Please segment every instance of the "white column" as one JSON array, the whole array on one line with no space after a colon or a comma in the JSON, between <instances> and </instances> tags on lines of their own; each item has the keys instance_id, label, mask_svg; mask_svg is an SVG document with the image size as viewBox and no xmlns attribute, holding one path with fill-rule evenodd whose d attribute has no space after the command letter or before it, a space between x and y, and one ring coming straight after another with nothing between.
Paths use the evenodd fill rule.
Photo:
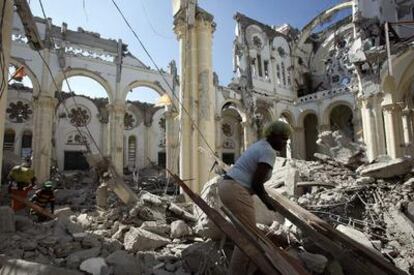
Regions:
<instances>
[{"instance_id":1,"label":"white column","mask_svg":"<svg viewBox=\"0 0 414 275\"><path fill-rule=\"evenodd\" d=\"M53 126L55 114L55 108L58 102L56 98L48 96L39 96L34 102L34 116L33 139L33 164L35 175L38 179L39 183L49 178L52 153L52 148Z\"/></svg>"},{"instance_id":2,"label":"white column","mask_svg":"<svg viewBox=\"0 0 414 275\"><path fill-rule=\"evenodd\" d=\"M11 44L11 31L12 27L13 7L13 1L4 0L0 0L1 7L5 7L4 8L3 18L0 17L3 23L1 27L1 35L2 47L1 54L3 58L3 66L0 72L0 81L3 85L0 91L0 167L2 167L3 154L4 130L7 104L8 82L8 73L9 63ZM1 177L1 170L0 172L0 179Z\"/></svg>"},{"instance_id":3,"label":"white column","mask_svg":"<svg viewBox=\"0 0 414 275\"><path fill-rule=\"evenodd\" d=\"M388 155L393 158L397 158L403 156L404 151L403 148L404 144L403 143L403 134L401 114L401 106L396 103L390 103L392 104L383 105L384 120L386 140L387 150Z\"/></svg>"},{"instance_id":4,"label":"white column","mask_svg":"<svg viewBox=\"0 0 414 275\"><path fill-rule=\"evenodd\" d=\"M121 177L123 174L123 147L124 117L126 108L124 104L120 103L115 103L108 106L109 113L110 119L110 149L112 161L117 172Z\"/></svg>"},{"instance_id":5,"label":"white column","mask_svg":"<svg viewBox=\"0 0 414 275\"><path fill-rule=\"evenodd\" d=\"M242 121L241 124L243 128L244 146L244 150L245 150L257 140L257 135L256 130L252 123L250 119L246 121Z\"/></svg>"},{"instance_id":6,"label":"white column","mask_svg":"<svg viewBox=\"0 0 414 275\"><path fill-rule=\"evenodd\" d=\"M166 150L166 168L175 174L179 174L178 165L179 158L178 143L178 134L179 136L178 129L178 113L171 111L173 110L168 110L165 112L166 128L166 144L165 142ZM169 177L169 173L167 172L166 176Z\"/></svg>"},{"instance_id":7,"label":"white column","mask_svg":"<svg viewBox=\"0 0 414 275\"><path fill-rule=\"evenodd\" d=\"M404 140L405 154L408 155L412 155L413 144L413 138L412 117L412 111L407 106L402 112L402 121Z\"/></svg>"}]
</instances>

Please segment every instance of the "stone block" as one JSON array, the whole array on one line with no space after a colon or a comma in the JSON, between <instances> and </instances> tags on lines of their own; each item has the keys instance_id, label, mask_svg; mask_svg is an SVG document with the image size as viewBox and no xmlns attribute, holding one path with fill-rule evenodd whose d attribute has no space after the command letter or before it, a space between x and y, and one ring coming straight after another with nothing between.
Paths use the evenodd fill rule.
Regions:
<instances>
[{"instance_id":1,"label":"stone block","mask_svg":"<svg viewBox=\"0 0 414 275\"><path fill-rule=\"evenodd\" d=\"M163 222L150 221L146 221L139 227L142 229L158 234L162 236L167 237L170 235L171 230L171 226Z\"/></svg>"},{"instance_id":2,"label":"stone block","mask_svg":"<svg viewBox=\"0 0 414 275\"><path fill-rule=\"evenodd\" d=\"M389 178L397 176L404 175L410 172L412 168L413 163L411 159L407 158L399 158L386 160L380 162L367 165L362 167L358 169L361 176L366 176L376 178Z\"/></svg>"},{"instance_id":3,"label":"stone block","mask_svg":"<svg viewBox=\"0 0 414 275\"><path fill-rule=\"evenodd\" d=\"M135 252L140 251L150 250L154 250L160 247L164 246L170 242L170 239L165 238L161 236L145 230L138 228L133 227L125 234L124 241L124 246L127 251Z\"/></svg>"},{"instance_id":4,"label":"stone block","mask_svg":"<svg viewBox=\"0 0 414 275\"><path fill-rule=\"evenodd\" d=\"M87 272L88 274L97 275L102 275L109 274L109 270L107 265L104 259L100 257L95 257L97 258L91 258L86 260L82 262L80 266L80 270L83 271Z\"/></svg>"},{"instance_id":5,"label":"stone block","mask_svg":"<svg viewBox=\"0 0 414 275\"><path fill-rule=\"evenodd\" d=\"M83 275L80 272L72 270L68 270L51 266L46 265L28 261L17 259L7 259L3 257L0 257L0 264L1 268L0 271L0 275L8 275L12 274L27 275L57 275L55 274L64 275Z\"/></svg>"},{"instance_id":6,"label":"stone block","mask_svg":"<svg viewBox=\"0 0 414 275\"><path fill-rule=\"evenodd\" d=\"M178 220L171 223L171 233L170 237L173 239L176 238L180 238L191 235L192 234L192 230L185 222L181 220Z\"/></svg>"},{"instance_id":7,"label":"stone block","mask_svg":"<svg viewBox=\"0 0 414 275\"><path fill-rule=\"evenodd\" d=\"M141 268L134 256L133 256L129 254L125 251L119 250L120 251L116 251L107 257L106 258L106 262L110 265L111 265L113 269L114 275L130 275L141 274Z\"/></svg>"}]
</instances>

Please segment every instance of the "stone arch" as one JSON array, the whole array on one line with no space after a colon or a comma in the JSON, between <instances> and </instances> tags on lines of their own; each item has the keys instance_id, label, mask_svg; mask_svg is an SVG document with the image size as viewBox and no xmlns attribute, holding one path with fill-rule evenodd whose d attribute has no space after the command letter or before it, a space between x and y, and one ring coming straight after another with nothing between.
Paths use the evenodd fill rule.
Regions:
<instances>
[{"instance_id":1,"label":"stone arch","mask_svg":"<svg viewBox=\"0 0 414 275\"><path fill-rule=\"evenodd\" d=\"M116 96L113 89L108 81L97 73L83 68L70 68L63 73L63 72L59 72L59 74L55 77L56 83L57 84L59 89L61 89L62 85L65 80L65 78L68 79L71 77L78 76L82 76L90 78L94 80L100 84L104 89L108 95L109 103L113 102L115 100ZM49 92L57 90L53 82L49 88Z\"/></svg>"},{"instance_id":2,"label":"stone arch","mask_svg":"<svg viewBox=\"0 0 414 275\"><path fill-rule=\"evenodd\" d=\"M220 110L220 114L222 113L223 109L227 106L231 104L232 105L236 108L234 108L238 113L241 118L242 118L242 122L245 122L247 119L246 113L243 111L244 109L241 104L241 103L235 100L229 99L231 100L226 100L221 106L219 109Z\"/></svg>"},{"instance_id":3,"label":"stone arch","mask_svg":"<svg viewBox=\"0 0 414 275\"><path fill-rule=\"evenodd\" d=\"M155 81L139 80L135 80L126 86L123 90L121 96L121 100L126 103L128 92L135 88L144 87L150 88L157 92L160 96L166 94L170 95L166 91L161 85L161 84Z\"/></svg>"},{"instance_id":4,"label":"stone arch","mask_svg":"<svg viewBox=\"0 0 414 275\"><path fill-rule=\"evenodd\" d=\"M22 62L17 59L11 57L9 63L11 65L18 67L23 66L25 70L26 75L27 75L31 82L33 87L32 96L38 96L40 92L40 86L39 81L36 75L26 63Z\"/></svg>"},{"instance_id":5,"label":"stone arch","mask_svg":"<svg viewBox=\"0 0 414 275\"><path fill-rule=\"evenodd\" d=\"M242 115L236 103L229 101L222 105L220 114L221 120L219 131L219 144L221 156L223 161L229 165L234 163L240 155L242 150L244 147L244 141L242 121L246 119Z\"/></svg>"},{"instance_id":6,"label":"stone arch","mask_svg":"<svg viewBox=\"0 0 414 275\"><path fill-rule=\"evenodd\" d=\"M297 127L304 127L304 118L309 114L314 114L318 119L318 123L320 120L317 110L313 109L308 109L306 110L302 110L299 115L296 121L297 123Z\"/></svg>"},{"instance_id":7,"label":"stone arch","mask_svg":"<svg viewBox=\"0 0 414 275\"><path fill-rule=\"evenodd\" d=\"M353 119L354 121L354 114L352 110L349 106L343 104L339 104L332 108L330 112L329 119L330 131L339 130L351 139L354 139L354 135L355 133Z\"/></svg>"},{"instance_id":8,"label":"stone arch","mask_svg":"<svg viewBox=\"0 0 414 275\"><path fill-rule=\"evenodd\" d=\"M410 62L408 66L405 68L403 72L396 88L395 87L397 93L399 93L395 95L396 102L401 101L406 97L411 97L411 95L409 95L412 91L414 80L414 62L411 62ZM414 54L411 59L411 61L413 61L414 57ZM385 80L384 83L385 85Z\"/></svg>"},{"instance_id":9,"label":"stone arch","mask_svg":"<svg viewBox=\"0 0 414 275\"><path fill-rule=\"evenodd\" d=\"M340 101L336 101L330 104L325 108L322 111L321 125L330 125L330 116L333 109L337 107L342 105L348 107L351 111L353 114L354 107L352 103L352 102L345 100L338 100Z\"/></svg>"},{"instance_id":10,"label":"stone arch","mask_svg":"<svg viewBox=\"0 0 414 275\"><path fill-rule=\"evenodd\" d=\"M283 112L281 113L279 118L284 117L285 117L287 121L292 127L296 127L296 124L294 116L289 110L283 110L285 111L281 111Z\"/></svg>"},{"instance_id":11,"label":"stone arch","mask_svg":"<svg viewBox=\"0 0 414 275\"><path fill-rule=\"evenodd\" d=\"M3 147L3 151L7 151L14 152L16 137L16 131L12 128L6 128L4 132Z\"/></svg>"}]
</instances>

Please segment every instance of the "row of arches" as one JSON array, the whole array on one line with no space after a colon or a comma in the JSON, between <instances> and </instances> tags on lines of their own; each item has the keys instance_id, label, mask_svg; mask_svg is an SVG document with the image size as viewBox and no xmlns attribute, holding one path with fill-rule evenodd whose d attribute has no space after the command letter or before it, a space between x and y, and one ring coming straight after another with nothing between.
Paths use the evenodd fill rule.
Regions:
<instances>
[{"instance_id":1,"label":"row of arches","mask_svg":"<svg viewBox=\"0 0 414 275\"><path fill-rule=\"evenodd\" d=\"M290 158L292 157L310 160L314 159L313 154L320 151L316 142L320 131L327 130L335 131L339 130L345 135L352 140L356 140L354 121L354 113L350 106L343 103L335 103L326 109L327 114L323 114L320 119L316 112L309 111L301 113L298 118L300 122L296 123L292 114L287 111L282 112L277 119L288 123L294 130L294 134L287 144L286 151L280 152L281 156ZM246 124L247 118L236 103L232 102L226 102L221 109L221 137L219 146L223 161L229 164L234 163L240 155L242 151L246 149L250 143L248 139L248 128L253 128L254 130L252 141L261 136L261 133L265 125L276 119L271 111L266 109L261 109L253 119L252 124L253 126Z\"/></svg>"}]
</instances>

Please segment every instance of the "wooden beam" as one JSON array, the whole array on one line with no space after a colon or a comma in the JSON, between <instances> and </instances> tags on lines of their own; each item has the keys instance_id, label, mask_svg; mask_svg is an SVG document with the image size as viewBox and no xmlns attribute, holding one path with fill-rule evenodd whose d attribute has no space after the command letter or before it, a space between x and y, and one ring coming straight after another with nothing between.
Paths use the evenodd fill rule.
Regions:
<instances>
[{"instance_id":1,"label":"wooden beam","mask_svg":"<svg viewBox=\"0 0 414 275\"><path fill-rule=\"evenodd\" d=\"M274 266L263 253L263 251L256 246L252 241L238 230L222 216L219 212L207 205L207 204L200 196L196 194L176 175L167 170L175 181L195 204L197 204L203 211L215 224L219 229L223 232L247 255L264 274L281 274L285 275L304 274L299 272L278 252L278 259L275 259L281 264L278 266Z\"/></svg>"},{"instance_id":2,"label":"wooden beam","mask_svg":"<svg viewBox=\"0 0 414 275\"><path fill-rule=\"evenodd\" d=\"M367 274L378 275L395 274L402 275L406 273L396 267L386 259L378 255L366 247L339 231L334 229L331 225L321 219L273 190L267 190L272 198L270 202L274 209L292 222L314 241L315 245L328 252L341 263L343 268L351 274Z\"/></svg>"}]
</instances>

